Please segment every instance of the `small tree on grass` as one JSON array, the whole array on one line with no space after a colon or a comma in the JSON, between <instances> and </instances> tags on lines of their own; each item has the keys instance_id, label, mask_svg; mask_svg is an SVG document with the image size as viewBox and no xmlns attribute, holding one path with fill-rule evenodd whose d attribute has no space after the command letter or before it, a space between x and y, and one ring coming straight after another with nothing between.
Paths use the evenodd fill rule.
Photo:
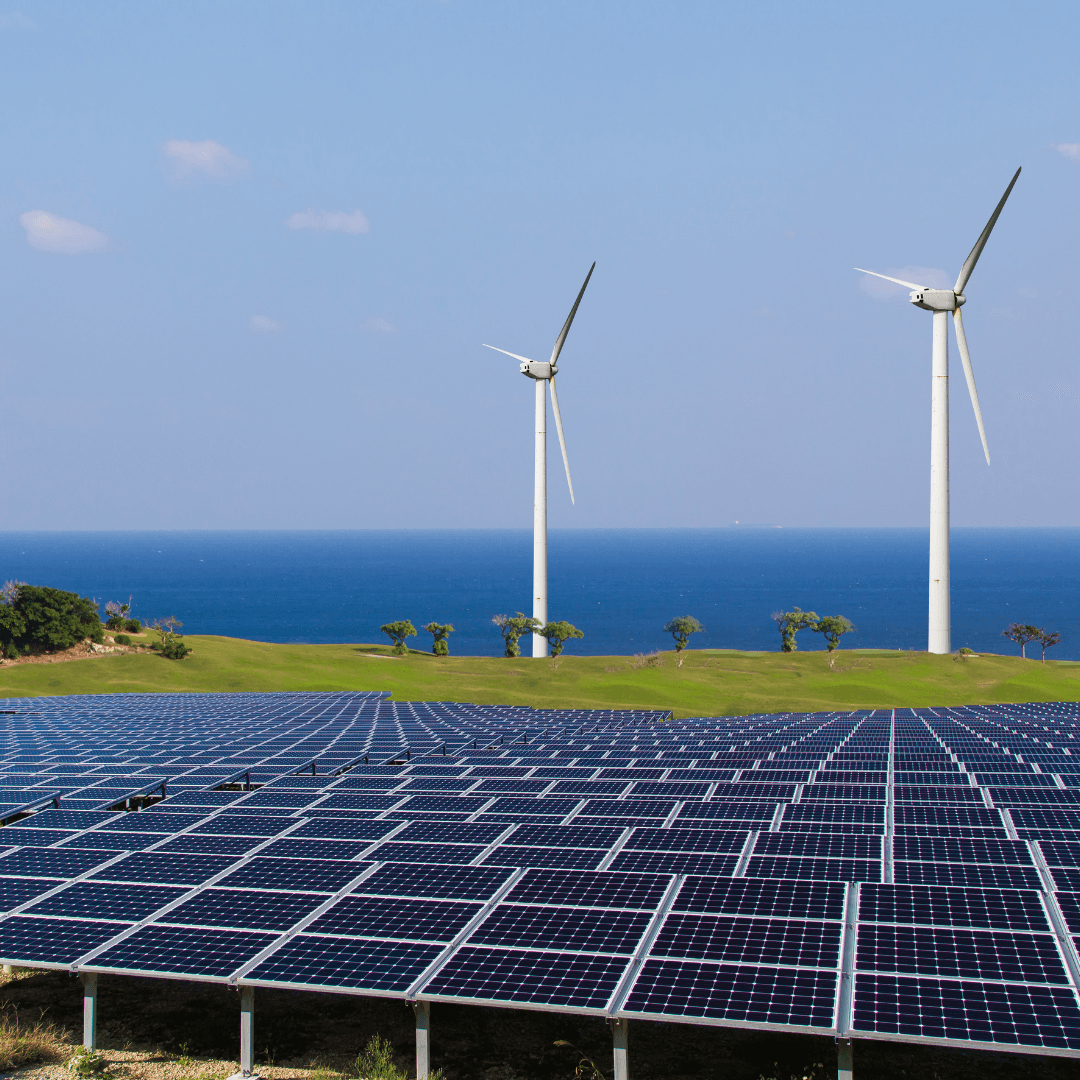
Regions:
<instances>
[{"instance_id":1,"label":"small tree on grass","mask_svg":"<svg viewBox=\"0 0 1080 1080\"><path fill-rule=\"evenodd\" d=\"M92 600L66 591L9 581L0 592L0 653L10 658L35 652L52 652L69 648L88 638L100 644L103 640L103 631L98 612L98 604Z\"/></svg>"},{"instance_id":2,"label":"small tree on grass","mask_svg":"<svg viewBox=\"0 0 1080 1080\"><path fill-rule=\"evenodd\" d=\"M449 655L447 637L455 628L450 624L440 624L431 622L422 628L433 635L433 646L432 651L434 655L443 656Z\"/></svg>"},{"instance_id":3,"label":"small tree on grass","mask_svg":"<svg viewBox=\"0 0 1080 1080\"><path fill-rule=\"evenodd\" d=\"M132 599L129 595L129 601L125 605L111 600L104 605L107 618L105 625L108 630L124 630L139 634L142 629L141 621L129 617Z\"/></svg>"},{"instance_id":4,"label":"small tree on grass","mask_svg":"<svg viewBox=\"0 0 1080 1080\"><path fill-rule=\"evenodd\" d=\"M494 616L492 621L499 629L504 641L505 650L504 656L508 658L519 657L520 653L519 638L529 632L539 632L541 625L540 621L519 611L516 616L510 617L503 614Z\"/></svg>"},{"instance_id":5,"label":"small tree on grass","mask_svg":"<svg viewBox=\"0 0 1080 1080\"><path fill-rule=\"evenodd\" d=\"M405 620L385 624L380 627L380 631L388 635L394 643L393 652L398 655L404 655L408 652L406 638L417 635L417 631L409 620Z\"/></svg>"},{"instance_id":6,"label":"small tree on grass","mask_svg":"<svg viewBox=\"0 0 1080 1080\"><path fill-rule=\"evenodd\" d=\"M1042 649L1041 661L1045 664L1045 650L1061 642L1061 634L1055 631L1049 632L1041 628L1036 638Z\"/></svg>"},{"instance_id":7,"label":"small tree on grass","mask_svg":"<svg viewBox=\"0 0 1080 1080\"><path fill-rule=\"evenodd\" d=\"M536 631L548 641L552 656L556 657L560 655L567 640L584 638L584 633L566 621L548 622L542 628Z\"/></svg>"},{"instance_id":8,"label":"small tree on grass","mask_svg":"<svg viewBox=\"0 0 1080 1080\"><path fill-rule=\"evenodd\" d=\"M1001 633L1008 639L1020 645L1022 658L1026 659L1026 644L1030 641L1038 638L1041 632L1039 628L1029 624L1012 623Z\"/></svg>"},{"instance_id":9,"label":"small tree on grass","mask_svg":"<svg viewBox=\"0 0 1080 1080\"><path fill-rule=\"evenodd\" d=\"M778 625L782 638L782 652L793 652L797 650L796 633L802 629L815 627L818 621L818 616L813 612L804 612L796 606L791 612L774 612L771 617Z\"/></svg>"},{"instance_id":10,"label":"small tree on grass","mask_svg":"<svg viewBox=\"0 0 1080 1080\"><path fill-rule=\"evenodd\" d=\"M157 630L160 635L160 641L152 643L151 647L160 653L163 657L172 659L181 660L193 650L182 640L182 636L178 631L183 624L173 616L162 619L157 619L151 624L151 628Z\"/></svg>"},{"instance_id":11,"label":"small tree on grass","mask_svg":"<svg viewBox=\"0 0 1080 1080\"><path fill-rule=\"evenodd\" d=\"M838 647L842 635L857 630L845 616L823 616L810 628L815 632L823 634L827 643L827 648L830 653Z\"/></svg>"},{"instance_id":12,"label":"small tree on grass","mask_svg":"<svg viewBox=\"0 0 1080 1080\"><path fill-rule=\"evenodd\" d=\"M705 629L695 617L684 616L672 619L662 630L673 635L676 645L676 652L680 652L686 648L691 634L701 632Z\"/></svg>"}]
</instances>

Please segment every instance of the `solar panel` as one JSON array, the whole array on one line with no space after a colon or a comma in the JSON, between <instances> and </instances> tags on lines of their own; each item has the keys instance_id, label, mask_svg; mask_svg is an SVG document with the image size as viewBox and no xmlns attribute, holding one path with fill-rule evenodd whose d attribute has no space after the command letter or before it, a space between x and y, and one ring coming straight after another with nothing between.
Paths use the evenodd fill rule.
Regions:
<instances>
[{"instance_id":1,"label":"solar panel","mask_svg":"<svg viewBox=\"0 0 1080 1080\"><path fill-rule=\"evenodd\" d=\"M468 939L469 945L481 945L595 953L632 954L650 922L651 916L644 912L592 910L573 907L503 904L495 907Z\"/></svg>"},{"instance_id":2,"label":"solar panel","mask_svg":"<svg viewBox=\"0 0 1080 1080\"><path fill-rule=\"evenodd\" d=\"M85 881L75 883L26 909L29 915L51 915L90 920L116 920L135 922L183 895L186 890L181 887L102 883Z\"/></svg>"},{"instance_id":3,"label":"solar panel","mask_svg":"<svg viewBox=\"0 0 1080 1080\"><path fill-rule=\"evenodd\" d=\"M421 991L425 997L452 997L459 1000L493 1001L510 1003L553 1006L582 1011L602 1011L615 989L629 960L625 957L474 947L462 947L457 950Z\"/></svg>"},{"instance_id":4,"label":"solar panel","mask_svg":"<svg viewBox=\"0 0 1080 1080\"><path fill-rule=\"evenodd\" d=\"M151 973L182 976L202 981L225 981L246 961L254 957L276 939L274 934L182 926L148 925L96 955L86 966L86 970ZM0 924L0 939L4 924Z\"/></svg>"},{"instance_id":5,"label":"solar panel","mask_svg":"<svg viewBox=\"0 0 1080 1080\"><path fill-rule=\"evenodd\" d=\"M630 1016L638 1015L648 1018L695 1019L827 1029L832 1027L836 993L836 973L808 969L756 967L689 961L650 959L644 963L621 1012Z\"/></svg>"},{"instance_id":6,"label":"solar panel","mask_svg":"<svg viewBox=\"0 0 1080 1080\"><path fill-rule=\"evenodd\" d=\"M649 952L652 957L710 960L756 965L762 964L801 967L837 967L839 960L841 929L839 922L781 920L694 914L673 913L668 915Z\"/></svg>"},{"instance_id":7,"label":"solar panel","mask_svg":"<svg viewBox=\"0 0 1080 1080\"><path fill-rule=\"evenodd\" d=\"M667 876L635 873L621 873L533 869L527 871L523 878L513 886L505 898L506 901L528 904L557 902L578 907L604 907L652 910L659 903L670 884L671 878Z\"/></svg>"},{"instance_id":8,"label":"solar panel","mask_svg":"<svg viewBox=\"0 0 1080 1080\"><path fill-rule=\"evenodd\" d=\"M306 927L307 934L319 934L441 942L450 942L482 908L483 904L455 901L417 900L353 895L341 899Z\"/></svg>"}]
</instances>

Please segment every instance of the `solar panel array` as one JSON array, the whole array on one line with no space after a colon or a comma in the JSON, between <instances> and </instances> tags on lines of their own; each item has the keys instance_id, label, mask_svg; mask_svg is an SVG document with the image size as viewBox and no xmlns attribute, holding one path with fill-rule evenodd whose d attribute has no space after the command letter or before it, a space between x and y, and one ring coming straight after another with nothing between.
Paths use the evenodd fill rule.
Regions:
<instances>
[{"instance_id":1,"label":"solar panel array","mask_svg":"<svg viewBox=\"0 0 1080 1080\"><path fill-rule=\"evenodd\" d=\"M440 703L394 703L382 694L123 695L0 701L0 886L0 961L23 966L409 998L1080 1056L1080 717L1075 703L670 720L665 712L553 711Z\"/></svg>"}]
</instances>

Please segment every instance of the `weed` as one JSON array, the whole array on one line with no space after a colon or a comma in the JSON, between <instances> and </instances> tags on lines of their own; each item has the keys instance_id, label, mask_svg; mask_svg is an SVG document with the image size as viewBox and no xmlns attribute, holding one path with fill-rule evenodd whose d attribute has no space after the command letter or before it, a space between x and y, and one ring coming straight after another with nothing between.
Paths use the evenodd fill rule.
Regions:
<instances>
[{"instance_id":1,"label":"weed","mask_svg":"<svg viewBox=\"0 0 1080 1080\"><path fill-rule=\"evenodd\" d=\"M65 1067L73 1076L82 1077L90 1077L99 1076L107 1070L108 1066L101 1051L81 1046L76 1052L66 1063Z\"/></svg>"},{"instance_id":2,"label":"weed","mask_svg":"<svg viewBox=\"0 0 1080 1080\"><path fill-rule=\"evenodd\" d=\"M369 1041L357 1058L354 1066L359 1080L408 1080L408 1073L398 1068L394 1063L392 1046L388 1041L375 1034ZM442 1070L434 1070L429 1075L430 1080L444 1080Z\"/></svg>"},{"instance_id":3,"label":"weed","mask_svg":"<svg viewBox=\"0 0 1080 1080\"><path fill-rule=\"evenodd\" d=\"M825 1080L826 1075L824 1063L815 1063L803 1067L794 1073L789 1073L786 1069L782 1071L778 1063L774 1062L773 1067L768 1076L761 1074L758 1080L788 1080L788 1076L792 1080Z\"/></svg>"},{"instance_id":4,"label":"weed","mask_svg":"<svg viewBox=\"0 0 1080 1080\"><path fill-rule=\"evenodd\" d=\"M556 1040L554 1045L573 1049L577 1054L581 1055L574 1073L574 1080L606 1080L604 1072L597 1066L595 1062L575 1045L565 1040Z\"/></svg>"},{"instance_id":5,"label":"weed","mask_svg":"<svg viewBox=\"0 0 1080 1080\"><path fill-rule=\"evenodd\" d=\"M644 667L658 667L663 666L663 657L661 651L655 651L648 654L636 654L627 661L634 670Z\"/></svg>"}]
</instances>

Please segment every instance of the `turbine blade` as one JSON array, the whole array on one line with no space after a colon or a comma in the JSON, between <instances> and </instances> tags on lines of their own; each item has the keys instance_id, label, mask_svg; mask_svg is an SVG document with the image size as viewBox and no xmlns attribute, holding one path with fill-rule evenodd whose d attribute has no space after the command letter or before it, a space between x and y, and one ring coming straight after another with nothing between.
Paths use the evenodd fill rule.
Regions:
<instances>
[{"instance_id":1,"label":"turbine blade","mask_svg":"<svg viewBox=\"0 0 1080 1080\"><path fill-rule=\"evenodd\" d=\"M920 290L928 287L906 281L859 268L854 268L858 271L887 280L912 289Z\"/></svg>"},{"instance_id":2,"label":"turbine blade","mask_svg":"<svg viewBox=\"0 0 1080 1080\"><path fill-rule=\"evenodd\" d=\"M548 380L551 392L553 412L563 458L572 504L575 504L574 493L570 473L567 453L557 396L554 376Z\"/></svg>"},{"instance_id":3,"label":"turbine blade","mask_svg":"<svg viewBox=\"0 0 1080 1080\"><path fill-rule=\"evenodd\" d=\"M970 277L1001 212L1021 172L1021 168L1018 168L992 215L962 267L954 289L955 293L962 293Z\"/></svg>"},{"instance_id":4,"label":"turbine blade","mask_svg":"<svg viewBox=\"0 0 1080 1080\"><path fill-rule=\"evenodd\" d=\"M953 316L959 351L976 420L987 464L990 464L989 451L970 358L962 320L961 309L956 307L953 312Z\"/></svg>"},{"instance_id":5,"label":"turbine blade","mask_svg":"<svg viewBox=\"0 0 1080 1080\"><path fill-rule=\"evenodd\" d=\"M519 360L530 364L532 361L522 356L485 344L484 346Z\"/></svg>"},{"instance_id":6,"label":"turbine blade","mask_svg":"<svg viewBox=\"0 0 1080 1080\"><path fill-rule=\"evenodd\" d=\"M553 366L559 357L565 340L593 271L596 265L594 261L590 269L565 323L554 346L550 362Z\"/></svg>"}]
</instances>

